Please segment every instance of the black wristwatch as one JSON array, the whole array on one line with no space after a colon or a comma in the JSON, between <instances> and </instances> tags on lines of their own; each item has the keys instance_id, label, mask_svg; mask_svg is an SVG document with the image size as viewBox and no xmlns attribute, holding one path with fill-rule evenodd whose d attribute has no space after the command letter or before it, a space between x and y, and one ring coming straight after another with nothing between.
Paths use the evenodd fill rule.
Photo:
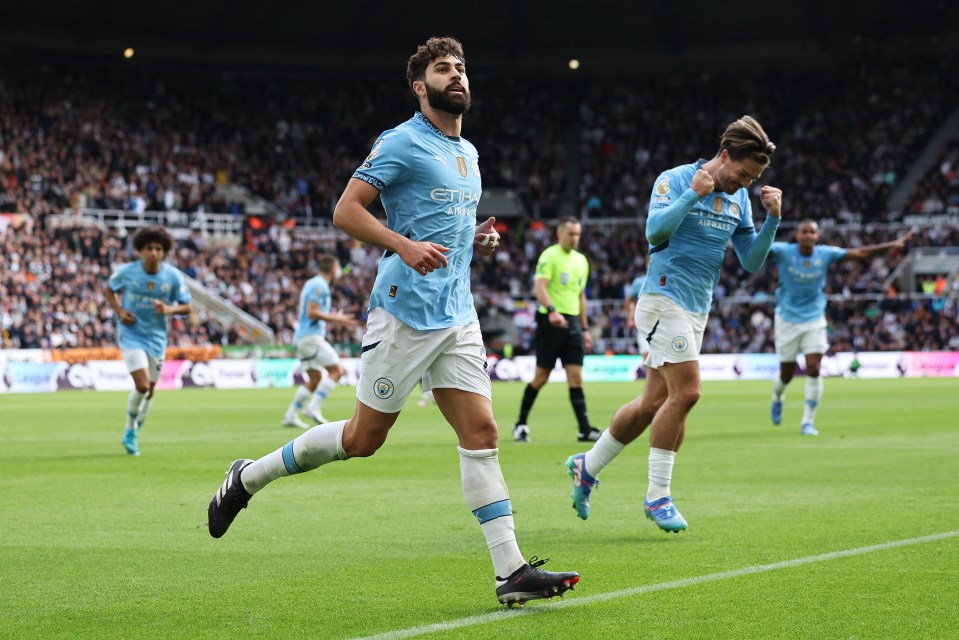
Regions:
<instances>
[{"instance_id":1,"label":"black wristwatch","mask_svg":"<svg viewBox=\"0 0 959 640\"><path fill-rule=\"evenodd\" d=\"M551 313L556 311L556 309L554 306L550 305L546 307L547 311L547 313Z\"/></svg>"}]
</instances>

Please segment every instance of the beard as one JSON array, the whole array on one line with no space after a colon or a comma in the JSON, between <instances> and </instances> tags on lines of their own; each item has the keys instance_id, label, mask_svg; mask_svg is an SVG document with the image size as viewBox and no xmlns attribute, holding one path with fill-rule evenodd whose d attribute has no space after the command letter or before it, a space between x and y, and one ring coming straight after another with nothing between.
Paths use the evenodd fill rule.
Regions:
<instances>
[{"instance_id":1,"label":"beard","mask_svg":"<svg viewBox=\"0 0 959 640\"><path fill-rule=\"evenodd\" d=\"M427 99L428 103L433 109L454 115L461 115L470 109L471 103L471 98L468 90L460 85L464 92L462 95L449 93L448 90L441 90L435 89L428 84L426 84Z\"/></svg>"}]
</instances>

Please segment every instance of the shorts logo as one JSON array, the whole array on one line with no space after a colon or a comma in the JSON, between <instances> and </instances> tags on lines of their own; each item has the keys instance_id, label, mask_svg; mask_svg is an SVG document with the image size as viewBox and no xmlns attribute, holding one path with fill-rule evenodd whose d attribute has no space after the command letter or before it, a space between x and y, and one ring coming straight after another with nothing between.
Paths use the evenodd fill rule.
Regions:
<instances>
[{"instance_id":1,"label":"shorts logo","mask_svg":"<svg viewBox=\"0 0 959 640\"><path fill-rule=\"evenodd\" d=\"M386 399L392 396L394 389L394 385L388 378L378 378L373 384L375 394L382 399Z\"/></svg>"},{"instance_id":2,"label":"shorts logo","mask_svg":"<svg viewBox=\"0 0 959 640\"><path fill-rule=\"evenodd\" d=\"M688 346L688 341L685 337L679 336L672 339L672 346L674 351L678 352L682 352L686 350Z\"/></svg>"}]
</instances>

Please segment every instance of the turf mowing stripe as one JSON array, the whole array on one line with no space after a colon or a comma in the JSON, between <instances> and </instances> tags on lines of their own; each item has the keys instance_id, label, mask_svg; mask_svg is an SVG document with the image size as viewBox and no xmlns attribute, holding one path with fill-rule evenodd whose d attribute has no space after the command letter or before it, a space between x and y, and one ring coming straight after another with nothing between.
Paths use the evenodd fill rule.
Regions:
<instances>
[{"instance_id":1,"label":"turf mowing stripe","mask_svg":"<svg viewBox=\"0 0 959 640\"><path fill-rule=\"evenodd\" d=\"M959 536L959 530L921 537L890 542L761 565L720 572L663 583L632 588L552 603L548 606L508 610L504 609L482 615L444 622L398 630L361 638L356 640L396 640L510 619L518 615L529 615L547 612L554 609L579 606L653 592L702 584L710 582L804 565L819 562L849 557L901 547L937 541Z\"/></svg>"}]
</instances>

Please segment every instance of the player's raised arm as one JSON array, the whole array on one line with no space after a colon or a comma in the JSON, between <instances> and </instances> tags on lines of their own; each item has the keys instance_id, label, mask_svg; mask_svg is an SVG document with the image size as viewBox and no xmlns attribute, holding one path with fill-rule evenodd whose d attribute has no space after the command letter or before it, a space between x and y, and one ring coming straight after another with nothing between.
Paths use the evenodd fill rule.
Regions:
<instances>
[{"instance_id":1,"label":"player's raised arm","mask_svg":"<svg viewBox=\"0 0 959 640\"><path fill-rule=\"evenodd\" d=\"M758 233L754 231L752 224L751 211L747 209L748 219L748 226L741 226L732 237L733 247L743 266L748 272L756 272L761 268L773 244L781 219L781 207L782 191L776 187L762 186L760 194L761 200L766 211L767 215L762 227Z\"/></svg>"},{"instance_id":2,"label":"player's raised arm","mask_svg":"<svg viewBox=\"0 0 959 640\"><path fill-rule=\"evenodd\" d=\"M896 240L879 244L847 249L844 259L850 259L861 260L868 259L877 254L896 248L903 248L913 235L913 231L911 230Z\"/></svg>"},{"instance_id":3,"label":"player's raised arm","mask_svg":"<svg viewBox=\"0 0 959 640\"><path fill-rule=\"evenodd\" d=\"M708 172L700 169L694 175L691 185L681 193L676 193L667 174L661 175L657 182L650 200L649 213L646 228L646 235L650 245L656 246L666 242L679 228L686 216L700 198L712 193L715 187L713 179Z\"/></svg>"}]
</instances>

